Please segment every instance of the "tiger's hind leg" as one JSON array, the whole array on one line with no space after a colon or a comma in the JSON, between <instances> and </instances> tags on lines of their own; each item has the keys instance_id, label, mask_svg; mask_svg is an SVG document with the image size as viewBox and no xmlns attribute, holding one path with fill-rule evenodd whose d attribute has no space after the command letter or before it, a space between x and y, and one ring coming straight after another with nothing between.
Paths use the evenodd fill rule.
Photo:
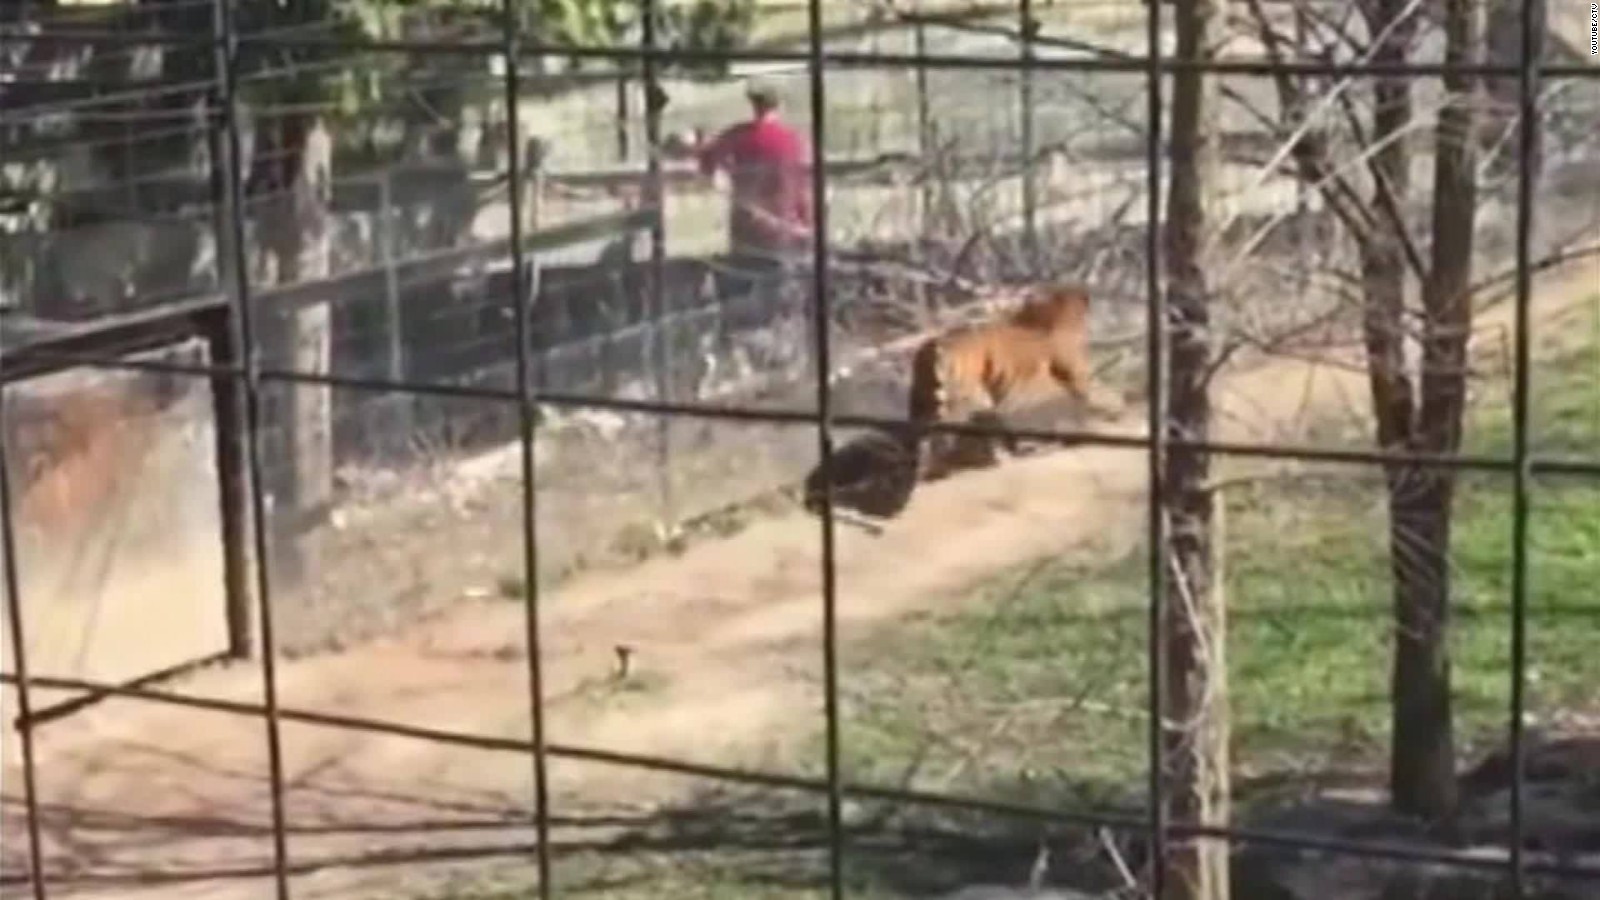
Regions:
<instances>
[{"instance_id":1,"label":"tiger's hind leg","mask_svg":"<svg viewBox=\"0 0 1600 900\"><path fill-rule=\"evenodd\" d=\"M946 440L936 454L930 454L929 468L924 480L936 480L960 471L994 467L1001 461L996 447L1006 441L1004 437L986 434L961 433L944 435ZM993 410L980 410L969 414L965 423L988 428L1003 427L1004 423Z\"/></svg>"},{"instance_id":2,"label":"tiger's hind leg","mask_svg":"<svg viewBox=\"0 0 1600 900\"><path fill-rule=\"evenodd\" d=\"M922 481L937 481L964 470L991 467L999 463L995 447L997 439L988 435L946 432L930 435L925 456L922 462ZM977 413L967 418L967 424L985 424L985 413Z\"/></svg>"},{"instance_id":3,"label":"tiger's hind leg","mask_svg":"<svg viewBox=\"0 0 1600 900\"><path fill-rule=\"evenodd\" d=\"M975 440L982 440L989 446L989 455L999 461L994 449L998 445L1009 456L1017 456L1022 454L1022 443L1016 435L1010 432L1010 424L997 408L991 407L973 412L968 420L970 424L1000 432L996 434L975 436Z\"/></svg>"}]
</instances>

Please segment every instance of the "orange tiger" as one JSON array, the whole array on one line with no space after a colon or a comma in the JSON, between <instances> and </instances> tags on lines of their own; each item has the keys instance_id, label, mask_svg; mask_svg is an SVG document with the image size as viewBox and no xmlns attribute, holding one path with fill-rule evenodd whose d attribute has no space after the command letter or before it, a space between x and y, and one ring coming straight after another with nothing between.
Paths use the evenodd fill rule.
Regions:
<instances>
[{"instance_id":1,"label":"orange tiger","mask_svg":"<svg viewBox=\"0 0 1600 900\"><path fill-rule=\"evenodd\" d=\"M914 427L951 420L964 407L971 409L970 422L996 423L1002 406L1019 390L1044 380L1053 382L1087 407L1096 405L1091 398L1092 378L1088 349L1090 297L1086 289L1077 285L1053 284L1033 288L1023 306L1001 320L956 329L923 342L914 356L907 414ZM1018 453L1018 440L1008 434L999 439L1008 452ZM941 452L928 454L934 463L940 462Z\"/></svg>"}]
</instances>

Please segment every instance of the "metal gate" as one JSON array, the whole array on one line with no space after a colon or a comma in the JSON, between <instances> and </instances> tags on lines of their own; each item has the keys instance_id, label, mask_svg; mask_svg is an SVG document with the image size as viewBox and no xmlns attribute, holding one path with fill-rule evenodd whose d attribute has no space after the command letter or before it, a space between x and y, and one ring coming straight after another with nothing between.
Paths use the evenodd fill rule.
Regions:
<instances>
[{"instance_id":1,"label":"metal gate","mask_svg":"<svg viewBox=\"0 0 1600 900\"><path fill-rule=\"evenodd\" d=\"M242 650L231 627L230 554L225 545L227 515L219 469L227 444L217 439L218 396L211 379L173 374L167 366L207 367L212 364L211 339L193 333L188 338L120 356L125 367L65 367L17 378L13 371L1 387L0 428L4 428L18 586L29 669L44 675L113 683L141 683ZM32 711L35 721L52 719L95 700L97 695L50 691ZM0 649L0 666L13 669L10 639ZM51 360L48 351L34 354L39 371Z\"/></svg>"}]
</instances>

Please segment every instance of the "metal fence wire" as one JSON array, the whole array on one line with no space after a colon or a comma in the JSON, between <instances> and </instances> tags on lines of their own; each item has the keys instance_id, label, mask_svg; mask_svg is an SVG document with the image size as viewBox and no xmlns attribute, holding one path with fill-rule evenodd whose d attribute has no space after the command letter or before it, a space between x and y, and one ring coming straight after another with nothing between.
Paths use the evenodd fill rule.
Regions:
<instances>
[{"instance_id":1,"label":"metal fence wire","mask_svg":"<svg viewBox=\"0 0 1600 900\"><path fill-rule=\"evenodd\" d=\"M33 369L14 359L8 382L42 365L139 368L207 377L239 400L222 406L245 439L263 692L261 704L199 698L141 685L29 674L8 469L0 465L0 529L13 668L0 679L15 687L32 895L47 897L33 733L39 723L30 690L62 689L260 718L267 747L276 896L288 899L296 866L286 841L282 725L300 723L524 754L533 770L538 895L553 896L549 760L555 758L670 772L825 796L830 896L845 895L846 798L887 800L1101 828L1143 837L1158 860L1172 838L1203 837L1238 843L1505 873L1519 897L1530 875L1596 877L1589 869L1528 858L1523 848L1529 495L1531 477L1543 473L1600 477L1600 463L1538 456L1529 448L1531 166L1539 125L1536 100L1541 78L1596 78L1600 71L1576 65L1536 65L1535 1L1522 7L1522 60L1516 65L1422 63L1399 66L1221 60L1199 67L1212 74L1436 77L1453 72L1518 79L1520 169L1517 182L1513 442L1511 457L1380 452L1188 439L1169 430L1166 399L1168 311L1161 270L1163 79L1196 67L1162 57L1163 3L1147 3L1144 56L1113 54L1071 59L1039 56L1028 39L1015 58L829 51L824 47L822 0L808 0L808 49L697 53L638 47L576 49L530 42L515 30L514 0L503 0L505 27L496 41L377 41L362 50L497 56L502 60L508 141L514 140L526 61L539 57L604 60L648 72L659 63L692 61L802 63L808 68L812 146L828 144L828 69L846 67L916 70L968 68L1025 73L1118 72L1145 76L1147 96L1145 265L1147 434L1135 438L1064 429L1004 429L1004 433L1031 440L1142 449L1148 460L1148 816L1104 814L849 783L842 777L834 497L826 490L820 517L823 690L825 699L825 778L769 774L551 742L545 728L537 510L534 470L538 407L593 409L717 420L814 425L820 464L829 466L840 426L895 427L894 418L839 415L830 399L830 306L827 174L816 165L811 184L816 215L810 324L816 406L809 411L766 410L552 392L536 384L531 356L533 328L520 193L509 191L517 359L515 388L414 383L263 368L257 351L259 323L245 256L238 58L242 47L338 48L323 38L239 34L234 3L214 0L212 39L88 32L23 35L16 40L57 40L108 45L209 43L215 54L227 148L220 172L234 259L226 333L216 345L235 348L203 365L127 360L118 347L88 342L32 355ZM1505 859L1471 858L1396 846L1229 827L1210 828L1166 820L1161 721L1166 673L1163 645L1166 533L1163 458L1176 448L1213 454L1369 466L1401 464L1510 473L1513 499L1509 737L1512 761L1509 852ZM499 739L290 708L279 703L273 604L263 497L262 394L274 383L385 391L416 396L476 397L515 405L520 415L522 539L531 740ZM948 423L933 430L956 434L999 435L994 427ZM511 183L525 177L519 152L508 152ZM1162 866L1151 866L1151 895L1162 896Z\"/></svg>"}]
</instances>

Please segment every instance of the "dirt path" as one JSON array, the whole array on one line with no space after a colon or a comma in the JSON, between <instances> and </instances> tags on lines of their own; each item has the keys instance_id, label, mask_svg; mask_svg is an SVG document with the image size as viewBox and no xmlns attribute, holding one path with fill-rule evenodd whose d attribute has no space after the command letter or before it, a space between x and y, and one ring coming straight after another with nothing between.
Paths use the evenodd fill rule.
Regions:
<instances>
[{"instance_id":1,"label":"dirt path","mask_svg":"<svg viewBox=\"0 0 1600 900\"><path fill-rule=\"evenodd\" d=\"M545 597L547 736L555 742L716 763L734 762L792 771L800 767L795 741L821 727L820 571L815 520L796 514L760 522L733 536L631 569L582 577ZM263 875L271 855L263 725L254 719L115 701L43 729L38 738L44 828L54 896L259 898L271 889ZM993 572L1052 554L1103 554L1136 539L1143 522L1145 460L1139 451L1091 448L1038 455L922 487L905 514L877 538L840 526L837 563L842 633L848 636L908 614L959 602L959 588ZM384 855L422 850L436 874L456 848L500 847L525 855L532 836L518 820L531 798L531 762L525 754L444 746L410 739L286 723L282 732L296 897L390 896L417 873L370 865ZM487 599L464 605L401 636L338 655L285 663L278 670L282 704L496 737L527 737L529 707L521 606ZM1357 371L1277 359L1224 380L1218 388L1219 439L1311 442L1310 424L1364 415L1365 380ZM605 811L625 817L703 785L686 779L552 760L552 815ZM3 857L8 880L24 872L26 842L14 748L8 734ZM198 675L180 688L194 694L255 701L261 688L254 668ZM1567 308L1592 286L1592 274L1541 293L1541 319ZM612 678L617 644L633 646L633 676L621 683ZM561 849L580 848L593 834L580 825L560 827ZM1113 429L1130 435L1143 429L1139 412ZM22 896L26 886L7 882L3 896Z\"/></svg>"}]
</instances>

